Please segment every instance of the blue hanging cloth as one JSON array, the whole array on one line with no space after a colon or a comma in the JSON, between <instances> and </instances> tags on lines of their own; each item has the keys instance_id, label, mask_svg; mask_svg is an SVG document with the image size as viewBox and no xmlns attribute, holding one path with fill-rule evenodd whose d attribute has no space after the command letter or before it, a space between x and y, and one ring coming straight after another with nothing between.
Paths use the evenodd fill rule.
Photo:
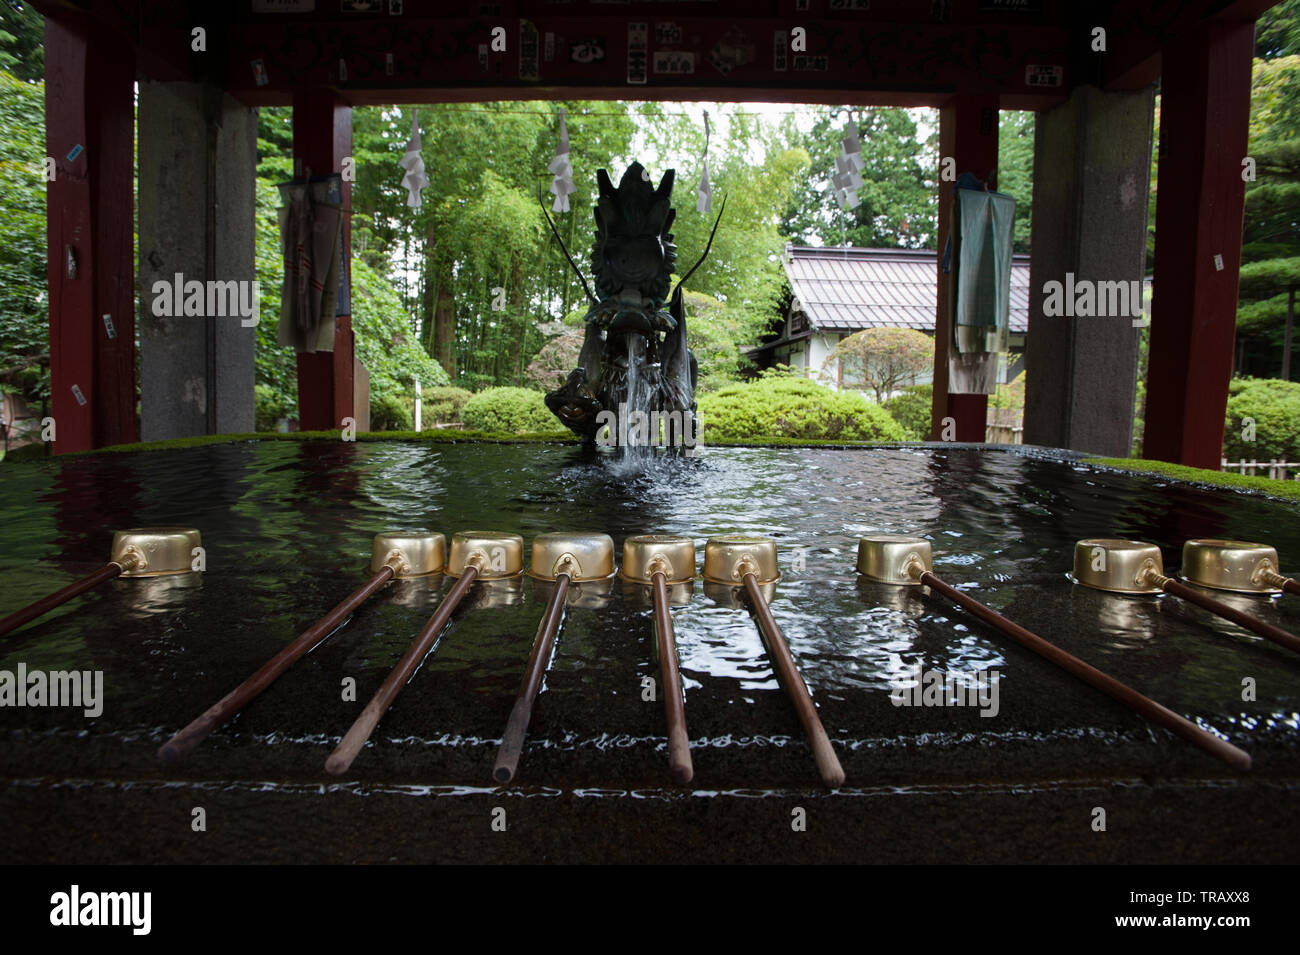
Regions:
<instances>
[{"instance_id":1,"label":"blue hanging cloth","mask_svg":"<svg viewBox=\"0 0 1300 955\"><path fill-rule=\"evenodd\" d=\"M959 251L953 328L959 351L1005 351L992 343L981 344L980 336L963 334L964 330L973 327L1006 331L1009 327L1009 300L1015 200L1001 193L963 189L959 191L955 219L959 225L958 247Z\"/></svg>"}]
</instances>

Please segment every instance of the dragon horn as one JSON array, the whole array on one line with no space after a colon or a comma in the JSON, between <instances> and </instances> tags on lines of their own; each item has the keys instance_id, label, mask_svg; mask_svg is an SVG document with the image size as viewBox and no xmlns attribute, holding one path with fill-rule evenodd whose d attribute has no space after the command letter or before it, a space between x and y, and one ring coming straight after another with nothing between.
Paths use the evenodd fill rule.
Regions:
<instances>
[{"instance_id":1,"label":"dragon horn","mask_svg":"<svg viewBox=\"0 0 1300 955\"><path fill-rule=\"evenodd\" d=\"M715 235L723 213L725 211L726 197L725 194L705 249L702 255L686 274L681 278L674 289L674 293L683 286L685 282L704 261L707 257L711 248L712 242Z\"/></svg>"},{"instance_id":2,"label":"dragon horn","mask_svg":"<svg viewBox=\"0 0 1300 955\"><path fill-rule=\"evenodd\" d=\"M572 258L545 206L545 202L542 196L541 186L539 181L538 190L538 196L539 204L554 236L559 244L568 262L582 284L584 291L592 304L597 304L598 300L591 291L585 277Z\"/></svg>"}]
</instances>

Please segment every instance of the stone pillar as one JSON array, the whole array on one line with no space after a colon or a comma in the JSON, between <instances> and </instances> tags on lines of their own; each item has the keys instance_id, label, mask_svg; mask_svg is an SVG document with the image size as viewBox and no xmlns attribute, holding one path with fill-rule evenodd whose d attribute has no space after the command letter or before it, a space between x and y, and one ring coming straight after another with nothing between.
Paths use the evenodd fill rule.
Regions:
<instances>
[{"instance_id":1,"label":"stone pillar","mask_svg":"<svg viewBox=\"0 0 1300 955\"><path fill-rule=\"evenodd\" d=\"M139 228L141 428L143 441L198 435L252 432L255 427L255 330L228 304L232 281L243 302L249 299L244 283L255 282L255 190L257 159L257 113L213 86L199 82L139 82ZM186 283L197 281L204 285L202 314L175 314L177 275ZM158 296L172 294L171 315L158 315Z\"/></svg>"},{"instance_id":2,"label":"stone pillar","mask_svg":"<svg viewBox=\"0 0 1300 955\"><path fill-rule=\"evenodd\" d=\"M1039 113L1036 119L1029 322L1026 344L1026 380L1025 443L1070 449L1108 456L1125 457L1131 453L1139 334L1132 315L1045 315L1046 283L1061 282L1060 300L1073 312L1074 299L1065 303L1072 282L1123 283L1124 295L1106 294L1105 308L1125 300L1134 287L1141 291L1145 268L1154 100L1153 88L1113 93L1082 85L1061 105ZM1100 297L1084 310L1095 311Z\"/></svg>"}]
</instances>

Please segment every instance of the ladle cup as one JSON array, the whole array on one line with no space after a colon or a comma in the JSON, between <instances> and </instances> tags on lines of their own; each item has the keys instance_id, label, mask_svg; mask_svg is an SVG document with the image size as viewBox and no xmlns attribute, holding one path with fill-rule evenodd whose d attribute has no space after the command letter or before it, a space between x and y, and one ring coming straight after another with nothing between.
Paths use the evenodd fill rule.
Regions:
<instances>
[{"instance_id":1,"label":"ladle cup","mask_svg":"<svg viewBox=\"0 0 1300 955\"><path fill-rule=\"evenodd\" d=\"M1194 539L1184 543L1182 555L1181 574L1188 582L1202 587L1240 593L1274 595L1282 593L1300 594L1300 581L1284 576L1278 572L1279 561L1276 549L1265 544L1217 539Z\"/></svg>"}]
</instances>

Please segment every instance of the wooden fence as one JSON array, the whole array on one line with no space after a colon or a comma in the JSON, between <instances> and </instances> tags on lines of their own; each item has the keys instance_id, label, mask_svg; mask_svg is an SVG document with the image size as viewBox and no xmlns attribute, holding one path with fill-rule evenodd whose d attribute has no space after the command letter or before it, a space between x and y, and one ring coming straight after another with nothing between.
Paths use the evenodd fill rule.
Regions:
<instances>
[{"instance_id":1,"label":"wooden fence","mask_svg":"<svg viewBox=\"0 0 1300 955\"><path fill-rule=\"evenodd\" d=\"M989 407L987 411L986 424L986 442L990 443L1011 444L1021 444L1023 440L1023 429L1022 412L1018 409Z\"/></svg>"},{"instance_id":2,"label":"wooden fence","mask_svg":"<svg viewBox=\"0 0 1300 955\"><path fill-rule=\"evenodd\" d=\"M1300 463L1280 461L1273 459L1267 462L1252 460L1247 462L1244 458L1237 462L1230 462L1225 457L1221 461L1221 471L1234 470L1242 474L1265 476L1274 479L1284 480L1288 479L1288 471L1294 471L1294 475L1290 479L1300 481ZM1266 473L1260 474L1261 470Z\"/></svg>"}]
</instances>

